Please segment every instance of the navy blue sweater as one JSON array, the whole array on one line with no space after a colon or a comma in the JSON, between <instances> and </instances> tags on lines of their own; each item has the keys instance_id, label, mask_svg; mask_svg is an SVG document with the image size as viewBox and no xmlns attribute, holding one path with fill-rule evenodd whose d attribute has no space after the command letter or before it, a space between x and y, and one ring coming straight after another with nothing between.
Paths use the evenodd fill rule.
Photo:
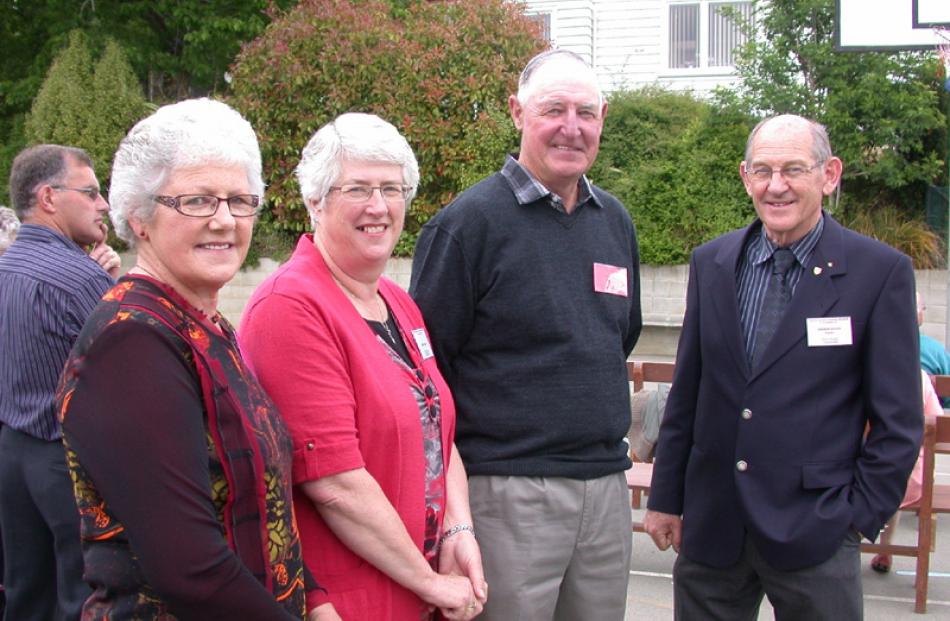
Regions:
<instances>
[{"instance_id":1,"label":"navy blue sweater","mask_svg":"<svg viewBox=\"0 0 950 621\"><path fill-rule=\"evenodd\" d=\"M519 205L508 181L498 172L467 190L424 226L416 248L410 292L424 313L440 366L453 392L458 410L457 444L469 474L566 477L585 480L624 470L630 465L624 440L630 421L626 360L641 331L638 245L633 222L618 200L594 186L597 203L590 201L568 214L556 210L544 199ZM627 297L594 291L593 263L627 268Z\"/></svg>"}]
</instances>

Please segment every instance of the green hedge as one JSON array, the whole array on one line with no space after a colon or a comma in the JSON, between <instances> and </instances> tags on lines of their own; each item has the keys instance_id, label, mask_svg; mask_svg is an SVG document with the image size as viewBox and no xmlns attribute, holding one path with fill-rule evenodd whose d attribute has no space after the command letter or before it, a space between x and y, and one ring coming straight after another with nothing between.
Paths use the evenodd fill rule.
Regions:
<instances>
[{"instance_id":1,"label":"green hedge","mask_svg":"<svg viewBox=\"0 0 950 621\"><path fill-rule=\"evenodd\" d=\"M739 164L742 160L746 138L755 121L748 115L735 109L715 106L685 93L677 93L651 87L611 93L599 157L590 174L592 180L614 194L626 205L637 225L643 263L659 265L685 263L694 247L732 229L745 225L754 217L754 211L739 177Z\"/></svg>"}]
</instances>

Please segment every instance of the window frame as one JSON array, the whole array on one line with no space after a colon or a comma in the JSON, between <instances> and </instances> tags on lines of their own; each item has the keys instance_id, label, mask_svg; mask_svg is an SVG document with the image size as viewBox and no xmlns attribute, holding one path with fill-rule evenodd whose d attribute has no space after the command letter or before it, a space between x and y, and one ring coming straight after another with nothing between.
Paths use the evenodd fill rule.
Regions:
<instances>
[{"instance_id":1,"label":"window frame","mask_svg":"<svg viewBox=\"0 0 950 621\"><path fill-rule=\"evenodd\" d=\"M710 65L710 8L716 5L746 3L750 12L750 19L755 19L751 14L754 3L750 0L665 0L663 11L663 39L662 54L664 68L662 72L666 75L674 76L689 75L735 75L735 64ZM697 47L699 51L699 64L694 67L672 67L672 21L671 17L672 7L677 5L695 5L699 7L699 26ZM740 40L737 45L741 44Z\"/></svg>"}]
</instances>

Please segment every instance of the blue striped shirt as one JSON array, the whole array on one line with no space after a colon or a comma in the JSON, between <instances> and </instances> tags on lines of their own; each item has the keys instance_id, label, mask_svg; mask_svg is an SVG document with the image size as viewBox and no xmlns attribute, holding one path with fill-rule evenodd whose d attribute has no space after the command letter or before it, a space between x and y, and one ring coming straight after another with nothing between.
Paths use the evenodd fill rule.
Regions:
<instances>
[{"instance_id":1,"label":"blue striped shirt","mask_svg":"<svg viewBox=\"0 0 950 621\"><path fill-rule=\"evenodd\" d=\"M737 268L737 286L738 306L741 326L748 358L750 361L755 345L755 330L764 295L767 288L772 269L772 255L777 247L767 237L763 227L759 224L757 233L749 235ZM789 247L796 259L787 273L788 282L791 288L792 296L815 247L820 239L823 229L824 215L808 234Z\"/></svg>"},{"instance_id":2,"label":"blue striped shirt","mask_svg":"<svg viewBox=\"0 0 950 621\"><path fill-rule=\"evenodd\" d=\"M98 303L101 297L114 283L111 277L75 243L58 232L44 226L23 224L15 241L0 258L0 394L0 422L39 439L51 441L62 437L55 411L55 393L60 375L68 355L86 319Z\"/></svg>"}]
</instances>

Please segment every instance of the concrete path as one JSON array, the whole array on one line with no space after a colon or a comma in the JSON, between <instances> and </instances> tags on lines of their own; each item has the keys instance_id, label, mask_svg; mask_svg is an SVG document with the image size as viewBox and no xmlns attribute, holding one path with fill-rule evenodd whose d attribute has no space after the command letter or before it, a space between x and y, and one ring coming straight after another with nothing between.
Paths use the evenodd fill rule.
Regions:
<instances>
[{"instance_id":1,"label":"concrete path","mask_svg":"<svg viewBox=\"0 0 950 621\"><path fill-rule=\"evenodd\" d=\"M950 515L945 514L938 517L936 550L931 559L927 615L914 614L914 558L895 557L891 573L882 575L872 571L869 566L871 555L862 555L863 580L866 621L906 621L928 619L950 619ZM647 535L634 533L626 621L667 621L672 619L672 587L671 572L675 556L672 552L659 552ZM906 513L902 516L895 542L911 544L914 540L916 521L912 515ZM940 455L937 462L938 483L950 484L950 456ZM766 602L762 608L758 619L767 620L775 618L771 609ZM635 516L642 515L642 511L636 511Z\"/></svg>"}]
</instances>

